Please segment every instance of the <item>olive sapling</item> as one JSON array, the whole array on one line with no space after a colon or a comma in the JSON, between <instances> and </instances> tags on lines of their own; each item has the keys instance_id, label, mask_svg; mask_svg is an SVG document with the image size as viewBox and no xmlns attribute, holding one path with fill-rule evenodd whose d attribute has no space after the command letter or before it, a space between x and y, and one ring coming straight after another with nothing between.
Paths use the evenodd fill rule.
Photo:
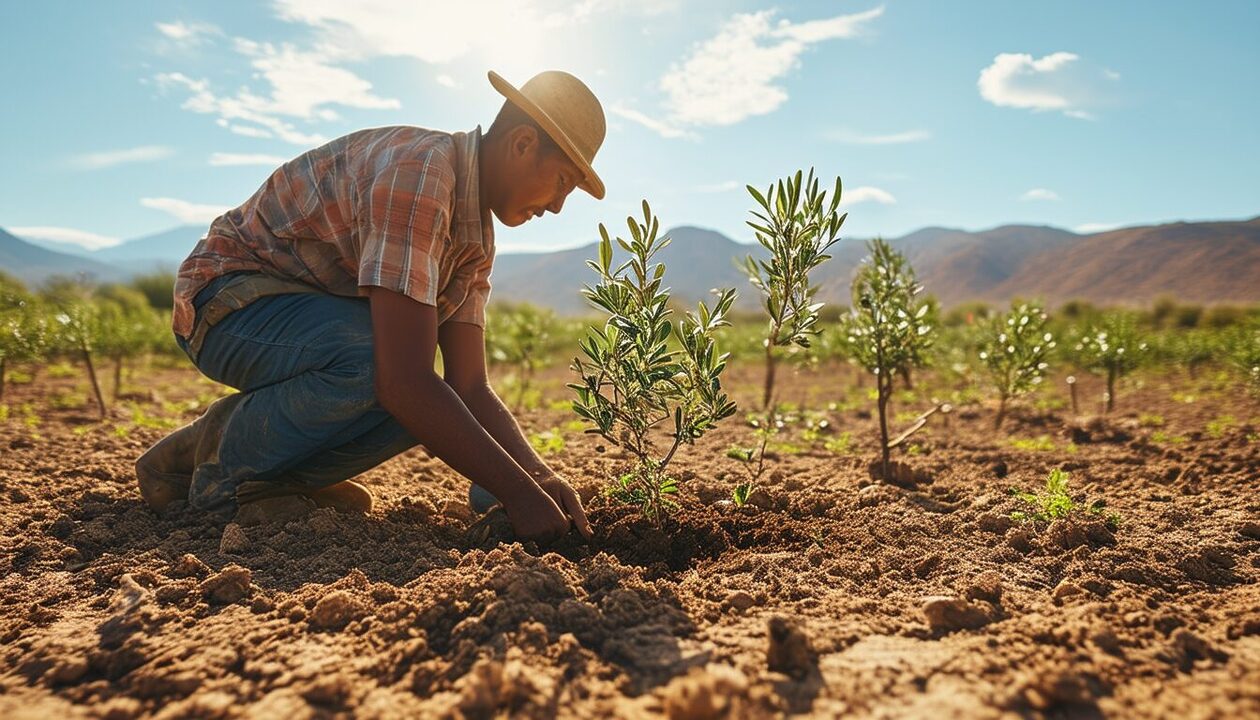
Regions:
<instances>
[{"instance_id":1,"label":"olive sapling","mask_svg":"<svg viewBox=\"0 0 1260 720\"><path fill-rule=\"evenodd\" d=\"M636 466L620 477L608 494L617 499L637 506L646 518L659 523L676 505L669 496L677 492L677 481L667 473L667 467L681 445L692 444L719 421L735 413L736 407L723 390L720 380L729 356L718 351L714 332L728 324L727 314L736 296L733 289L721 290L711 307L701 301L696 311L675 322L669 303L670 293L663 285L665 266L652 260L670 241L658 237L659 223L644 200L642 222L627 218L631 240L616 238L617 245L631 256L621 266L613 266L613 241L602 224L597 260L587 263L599 276L598 283L584 287L582 295L608 318L602 327L591 327L579 343L583 355L575 358L571 367L581 380L568 385L576 394L573 411L594 426L587 430L632 453ZM671 440L663 453L654 445L654 437L663 434ZM671 335L681 349L670 347Z\"/></svg>"}]
</instances>

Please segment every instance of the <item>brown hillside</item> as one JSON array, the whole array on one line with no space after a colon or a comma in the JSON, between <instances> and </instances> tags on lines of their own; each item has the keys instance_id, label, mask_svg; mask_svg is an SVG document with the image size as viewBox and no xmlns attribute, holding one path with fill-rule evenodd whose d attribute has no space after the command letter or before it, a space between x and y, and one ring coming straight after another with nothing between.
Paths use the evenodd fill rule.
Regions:
<instances>
[{"instance_id":1,"label":"brown hillside","mask_svg":"<svg viewBox=\"0 0 1260 720\"><path fill-rule=\"evenodd\" d=\"M1028 259L1024 266L987 294L988 299L1001 300L1016 296L1037 296L1054 305L1077 297L1099 303L1145 303L1165 294L1190 302L1209 303L1260 303L1260 217L1244 222L1183 223L1122 229L1083 237L1067 247L1051 248Z\"/></svg>"}]
</instances>

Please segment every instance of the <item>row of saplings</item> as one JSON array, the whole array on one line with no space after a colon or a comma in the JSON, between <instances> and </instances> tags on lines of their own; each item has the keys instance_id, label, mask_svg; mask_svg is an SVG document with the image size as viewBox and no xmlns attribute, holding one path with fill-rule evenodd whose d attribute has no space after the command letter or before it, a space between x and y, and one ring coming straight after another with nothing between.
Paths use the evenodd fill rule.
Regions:
<instances>
[{"instance_id":1,"label":"row of saplings","mask_svg":"<svg viewBox=\"0 0 1260 720\"><path fill-rule=\"evenodd\" d=\"M108 285L92 289L85 284L67 280L54 281L38 296L29 292L19 283L0 273L0 404L4 401L7 379L17 365L22 364L36 371L45 363L57 360L82 361L101 417L106 417L108 405L98 371L98 362L105 360L112 364L114 401L119 400L125 363L155 352L171 352L175 349L166 314L154 308L142 293L128 286Z\"/></svg>"},{"instance_id":2,"label":"row of saplings","mask_svg":"<svg viewBox=\"0 0 1260 720\"><path fill-rule=\"evenodd\" d=\"M694 442L737 409L720 384L730 354L718 350L715 332L724 327L736 293L733 289L715 290L716 300L674 320L663 264L652 260L670 239L658 237L659 223L645 200L642 219L628 218L629 238L612 237L601 224L598 258L587 263L599 279L582 290L589 303L607 317L602 327L590 327L579 343L582 354L571 365L579 380L568 385L577 394L572 408L604 439L627 450L635 465L617 479L609 494L638 507L648 519L659 522L676 506L677 480L666 470L680 447ZM738 484L732 495L736 504L744 503L764 468L764 451L776 417L775 376L781 352L790 345L807 349L819 332L819 310L809 273L828 259L847 215L839 212L842 184L838 177L832 193L822 190L812 170L806 178L800 171L763 191L747 186L757 205L748 223L768 257L746 259L742 266L760 296L767 319L764 341L765 374L761 418L753 447L728 453L748 466L750 482ZM845 354L876 378L881 455L876 470L893 483L907 468L891 461L891 451L927 421L924 415L902 436L890 438L888 408L897 378L922 365L936 333L934 316L907 258L880 238L867 243L870 253L853 282L851 309L840 318ZM995 424L1000 428L1010 402L1043 382L1055 339L1047 329L1047 314L1038 304L1017 302L987 326L980 357L999 398ZM1080 339L1078 354L1106 375L1108 411L1114 401L1117 379L1136 367L1146 344L1139 342L1131 318L1117 313ZM1046 487L1062 496L1066 480L1057 476ZM629 256L624 262L614 263L614 242ZM668 437L667 444L653 443L653 437Z\"/></svg>"}]
</instances>

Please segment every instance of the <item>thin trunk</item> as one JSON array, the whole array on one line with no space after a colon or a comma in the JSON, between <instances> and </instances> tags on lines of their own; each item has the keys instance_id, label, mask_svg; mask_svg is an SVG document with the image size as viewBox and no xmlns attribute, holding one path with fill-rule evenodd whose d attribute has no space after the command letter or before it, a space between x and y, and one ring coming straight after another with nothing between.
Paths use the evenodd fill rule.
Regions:
<instances>
[{"instance_id":1,"label":"thin trunk","mask_svg":"<svg viewBox=\"0 0 1260 720\"><path fill-rule=\"evenodd\" d=\"M114 372L113 401L116 402L120 399L123 365L123 360L121 356L115 358Z\"/></svg>"},{"instance_id":2,"label":"thin trunk","mask_svg":"<svg viewBox=\"0 0 1260 720\"><path fill-rule=\"evenodd\" d=\"M1000 397L999 406L994 424L994 429L996 430L1000 429L1003 423L1006 412L1007 402L1007 397L1004 395Z\"/></svg>"},{"instance_id":3,"label":"thin trunk","mask_svg":"<svg viewBox=\"0 0 1260 720\"><path fill-rule=\"evenodd\" d=\"M774 352L774 344L768 341L766 349L766 369L763 392L762 409L768 409L770 405L775 379L777 362Z\"/></svg>"},{"instance_id":4,"label":"thin trunk","mask_svg":"<svg viewBox=\"0 0 1260 720\"><path fill-rule=\"evenodd\" d=\"M1076 383L1069 383L1072 411L1074 415L1079 415L1078 397Z\"/></svg>"},{"instance_id":5,"label":"thin trunk","mask_svg":"<svg viewBox=\"0 0 1260 720\"><path fill-rule=\"evenodd\" d=\"M0 356L0 401L3 401L5 390L6 359Z\"/></svg>"},{"instance_id":6,"label":"thin trunk","mask_svg":"<svg viewBox=\"0 0 1260 720\"><path fill-rule=\"evenodd\" d=\"M890 470L890 454L887 419L887 407L892 385L890 373L882 373L877 377L878 391L878 404L881 438L881 450L882 476L885 481L891 481Z\"/></svg>"},{"instance_id":7,"label":"thin trunk","mask_svg":"<svg viewBox=\"0 0 1260 720\"><path fill-rule=\"evenodd\" d=\"M91 358L91 354L85 343L81 347L95 396L98 403L101 419L105 418L107 413L105 401L99 384L95 368Z\"/></svg>"}]
</instances>

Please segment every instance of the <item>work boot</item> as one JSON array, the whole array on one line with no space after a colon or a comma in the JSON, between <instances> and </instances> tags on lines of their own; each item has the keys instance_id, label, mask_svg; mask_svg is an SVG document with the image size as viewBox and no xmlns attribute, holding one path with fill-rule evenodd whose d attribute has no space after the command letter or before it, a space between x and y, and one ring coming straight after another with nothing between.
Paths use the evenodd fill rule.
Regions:
<instances>
[{"instance_id":1,"label":"work boot","mask_svg":"<svg viewBox=\"0 0 1260 720\"><path fill-rule=\"evenodd\" d=\"M237 490L237 501L242 510L250 503L256 503L262 500L287 496L299 496L309 499L318 507L330 507L343 512L353 512L368 513L373 509L374 496L365 486L350 480L341 481L332 485L318 488L310 488L296 483L288 482L282 479L267 481L248 481L241 483Z\"/></svg>"},{"instance_id":2,"label":"work boot","mask_svg":"<svg viewBox=\"0 0 1260 720\"><path fill-rule=\"evenodd\" d=\"M234 393L212 402L201 417L175 431L156 443L136 461L135 467L140 493L147 504L156 511L161 511L174 501L187 499L193 471L202 462L212 457L217 458L218 448L226 421L245 395Z\"/></svg>"},{"instance_id":3,"label":"work boot","mask_svg":"<svg viewBox=\"0 0 1260 720\"><path fill-rule=\"evenodd\" d=\"M484 514L499 503L496 497L487 490L474 483L470 487L468 495L468 502L474 513L479 515Z\"/></svg>"}]
</instances>

